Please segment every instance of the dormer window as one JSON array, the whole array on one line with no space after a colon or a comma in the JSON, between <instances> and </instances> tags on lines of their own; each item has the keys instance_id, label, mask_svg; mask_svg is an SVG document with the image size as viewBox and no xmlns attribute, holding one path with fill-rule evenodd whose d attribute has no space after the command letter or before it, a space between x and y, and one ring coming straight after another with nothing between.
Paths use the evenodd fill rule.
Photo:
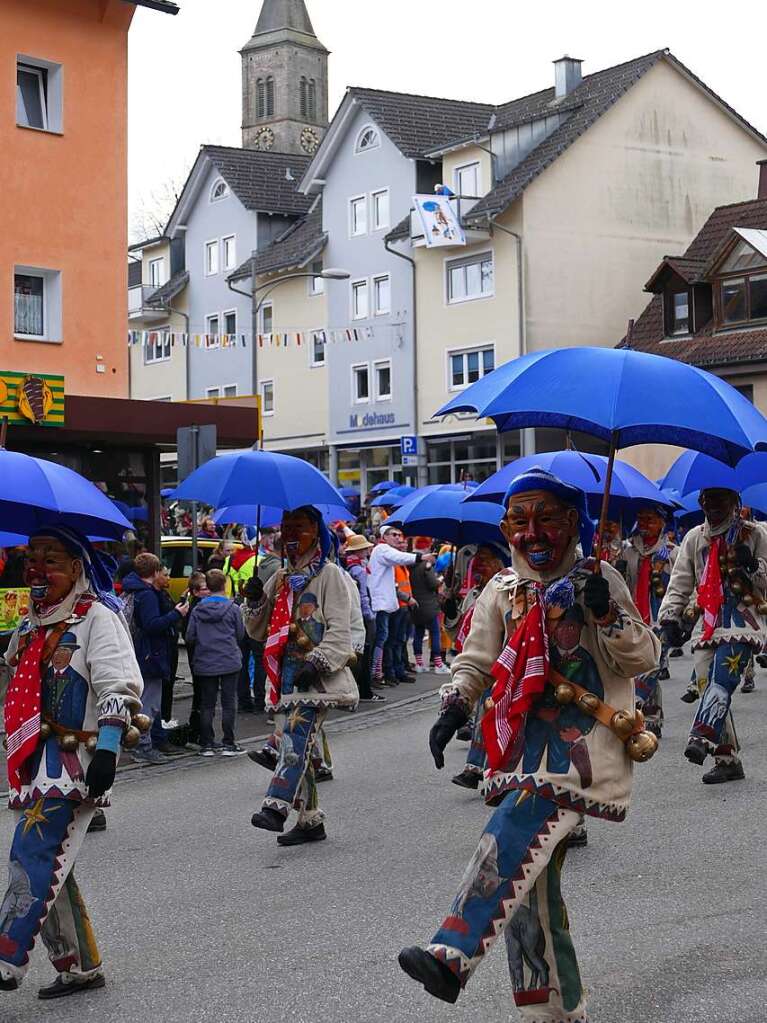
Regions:
<instances>
[{"instance_id":1,"label":"dormer window","mask_svg":"<svg viewBox=\"0 0 767 1023\"><path fill-rule=\"evenodd\" d=\"M366 126L359 134L356 145L356 152L361 153L376 149L380 147L380 137L378 131L370 126Z\"/></svg>"},{"instance_id":2,"label":"dormer window","mask_svg":"<svg viewBox=\"0 0 767 1023\"><path fill-rule=\"evenodd\" d=\"M719 290L720 312L720 324L725 326L767 319L767 273L763 270L759 273L721 279Z\"/></svg>"},{"instance_id":3,"label":"dormer window","mask_svg":"<svg viewBox=\"0 0 767 1023\"><path fill-rule=\"evenodd\" d=\"M218 179L212 187L210 197L211 203L225 198L229 193L228 187L222 179Z\"/></svg>"},{"instance_id":4,"label":"dormer window","mask_svg":"<svg viewBox=\"0 0 767 1023\"><path fill-rule=\"evenodd\" d=\"M667 291L665 297L665 315L666 323L665 332L667 337L681 336L689 334L691 330L691 312L690 293L688 289L673 291Z\"/></svg>"}]
</instances>

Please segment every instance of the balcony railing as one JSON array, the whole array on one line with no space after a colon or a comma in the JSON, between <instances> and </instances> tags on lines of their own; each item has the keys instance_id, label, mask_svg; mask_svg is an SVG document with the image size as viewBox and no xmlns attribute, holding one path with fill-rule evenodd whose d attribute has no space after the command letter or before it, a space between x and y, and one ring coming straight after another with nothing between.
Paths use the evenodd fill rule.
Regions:
<instances>
[{"instance_id":1,"label":"balcony railing","mask_svg":"<svg viewBox=\"0 0 767 1023\"><path fill-rule=\"evenodd\" d=\"M157 290L156 286L146 285L132 287L128 289L128 313L129 319L147 318L152 319L161 319L167 316L167 312L161 309L147 305L147 301Z\"/></svg>"}]
</instances>

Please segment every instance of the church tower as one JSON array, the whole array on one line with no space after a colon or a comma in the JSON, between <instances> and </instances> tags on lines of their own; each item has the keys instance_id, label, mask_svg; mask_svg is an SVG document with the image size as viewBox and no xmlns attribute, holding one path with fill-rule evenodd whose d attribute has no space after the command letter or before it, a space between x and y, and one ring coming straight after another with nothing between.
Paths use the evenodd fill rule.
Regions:
<instances>
[{"instance_id":1,"label":"church tower","mask_svg":"<svg viewBox=\"0 0 767 1023\"><path fill-rule=\"evenodd\" d=\"M255 32L241 52L243 73L243 104L242 143L244 148L310 155L316 150L328 125L328 52L316 36L304 0L264 0Z\"/></svg>"}]
</instances>

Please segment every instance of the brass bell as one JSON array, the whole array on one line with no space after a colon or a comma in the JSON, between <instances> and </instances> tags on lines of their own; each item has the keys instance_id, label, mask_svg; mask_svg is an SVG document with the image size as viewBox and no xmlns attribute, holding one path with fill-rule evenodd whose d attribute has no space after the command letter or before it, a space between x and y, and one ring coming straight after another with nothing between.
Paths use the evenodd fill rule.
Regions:
<instances>
[{"instance_id":1,"label":"brass bell","mask_svg":"<svg viewBox=\"0 0 767 1023\"><path fill-rule=\"evenodd\" d=\"M576 694L574 688L570 685L566 683L560 683L555 689L555 698L559 704L565 705L571 703L575 700Z\"/></svg>"},{"instance_id":2,"label":"brass bell","mask_svg":"<svg viewBox=\"0 0 767 1023\"><path fill-rule=\"evenodd\" d=\"M151 718L147 715L140 713L132 716L132 724L140 733L145 734L150 730L152 723Z\"/></svg>"},{"instance_id":3,"label":"brass bell","mask_svg":"<svg viewBox=\"0 0 767 1023\"><path fill-rule=\"evenodd\" d=\"M630 736L626 744L626 748L628 755L632 761L640 763L646 762L653 757L657 750L659 745L657 737L652 733L646 730L637 733Z\"/></svg>"},{"instance_id":4,"label":"brass bell","mask_svg":"<svg viewBox=\"0 0 767 1023\"><path fill-rule=\"evenodd\" d=\"M695 622L699 615L698 608L689 608L684 611L683 617L689 622Z\"/></svg>"},{"instance_id":5,"label":"brass bell","mask_svg":"<svg viewBox=\"0 0 767 1023\"><path fill-rule=\"evenodd\" d=\"M726 556L720 555L719 560L718 558L719 562L721 568L725 568L727 564L727 560Z\"/></svg>"},{"instance_id":6,"label":"brass bell","mask_svg":"<svg viewBox=\"0 0 767 1023\"><path fill-rule=\"evenodd\" d=\"M298 627L296 622L292 622L289 627L288 633L290 637L295 637L298 632Z\"/></svg>"},{"instance_id":7,"label":"brass bell","mask_svg":"<svg viewBox=\"0 0 767 1023\"><path fill-rule=\"evenodd\" d=\"M141 737L141 733L138 728L134 726L130 726L126 730L122 740L122 745L127 749L134 749L138 744Z\"/></svg>"},{"instance_id":8,"label":"brass bell","mask_svg":"<svg viewBox=\"0 0 767 1023\"><path fill-rule=\"evenodd\" d=\"M730 579L735 579L738 575L738 569L735 567L730 567L728 571L728 576L729 574Z\"/></svg>"},{"instance_id":9,"label":"brass bell","mask_svg":"<svg viewBox=\"0 0 767 1023\"><path fill-rule=\"evenodd\" d=\"M757 612L761 615L767 615L767 602L762 601L757 606Z\"/></svg>"},{"instance_id":10,"label":"brass bell","mask_svg":"<svg viewBox=\"0 0 767 1023\"><path fill-rule=\"evenodd\" d=\"M51 726L48 722L42 721L40 728L40 736L43 741L46 741L51 736L52 732Z\"/></svg>"},{"instance_id":11,"label":"brass bell","mask_svg":"<svg viewBox=\"0 0 767 1023\"><path fill-rule=\"evenodd\" d=\"M577 701L580 708L588 713L593 714L597 709L599 705L599 699L593 694L588 692L581 695Z\"/></svg>"},{"instance_id":12,"label":"brass bell","mask_svg":"<svg viewBox=\"0 0 767 1023\"><path fill-rule=\"evenodd\" d=\"M653 583L657 583L661 581L661 576L659 572L653 572L651 575L651 582Z\"/></svg>"},{"instance_id":13,"label":"brass bell","mask_svg":"<svg viewBox=\"0 0 767 1023\"><path fill-rule=\"evenodd\" d=\"M66 752L77 752L79 745L79 741L75 735L70 733L62 735L59 740L59 744L61 749Z\"/></svg>"},{"instance_id":14,"label":"brass bell","mask_svg":"<svg viewBox=\"0 0 767 1023\"><path fill-rule=\"evenodd\" d=\"M752 594L746 593L742 599L743 605L750 606L754 604L754 598Z\"/></svg>"},{"instance_id":15,"label":"brass bell","mask_svg":"<svg viewBox=\"0 0 767 1023\"><path fill-rule=\"evenodd\" d=\"M733 594L738 595L743 594L743 585L741 581L736 580L730 584L730 589Z\"/></svg>"},{"instance_id":16,"label":"brass bell","mask_svg":"<svg viewBox=\"0 0 767 1023\"><path fill-rule=\"evenodd\" d=\"M311 641L307 635L303 634L298 637L297 644L300 649L304 650L312 646Z\"/></svg>"},{"instance_id":17,"label":"brass bell","mask_svg":"<svg viewBox=\"0 0 767 1023\"><path fill-rule=\"evenodd\" d=\"M485 711L489 713L494 709L495 703L492 697L488 697L485 701L484 706Z\"/></svg>"},{"instance_id":18,"label":"brass bell","mask_svg":"<svg viewBox=\"0 0 767 1023\"><path fill-rule=\"evenodd\" d=\"M626 741L633 731L635 726L636 720L633 714L624 710L618 710L613 715L610 722L612 731L623 741Z\"/></svg>"},{"instance_id":19,"label":"brass bell","mask_svg":"<svg viewBox=\"0 0 767 1023\"><path fill-rule=\"evenodd\" d=\"M96 751L98 743L98 736L90 736L87 740L85 744L85 748L88 754L93 755Z\"/></svg>"}]
</instances>

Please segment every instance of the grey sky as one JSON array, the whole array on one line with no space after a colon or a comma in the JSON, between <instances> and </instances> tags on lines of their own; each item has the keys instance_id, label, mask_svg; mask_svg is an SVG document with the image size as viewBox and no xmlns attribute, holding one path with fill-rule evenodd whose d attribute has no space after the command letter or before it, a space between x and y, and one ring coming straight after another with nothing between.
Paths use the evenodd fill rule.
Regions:
<instances>
[{"instance_id":1,"label":"grey sky","mask_svg":"<svg viewBox=\"0 0 767 1023\"><path fill-rule=\"evenodd\" d=\"M761 131L767 131L767 102L763 79L765 11L763 0L749 0L729 7L709 0L561 0L533 3L514 0L446 0L306 0L317 34L332 53L330 64L331 116L348 84L500 103L547 86L553 82L552 60L566 53L583 59L585 74L665 46ZM138 8L130 36L129 162L131 206L146 200L163 181L187 173L202 142L240 146L241 83L239 49L253 33L261 0L178 0L182 10L176 18Z\"/></svg>"}]
</instances>

